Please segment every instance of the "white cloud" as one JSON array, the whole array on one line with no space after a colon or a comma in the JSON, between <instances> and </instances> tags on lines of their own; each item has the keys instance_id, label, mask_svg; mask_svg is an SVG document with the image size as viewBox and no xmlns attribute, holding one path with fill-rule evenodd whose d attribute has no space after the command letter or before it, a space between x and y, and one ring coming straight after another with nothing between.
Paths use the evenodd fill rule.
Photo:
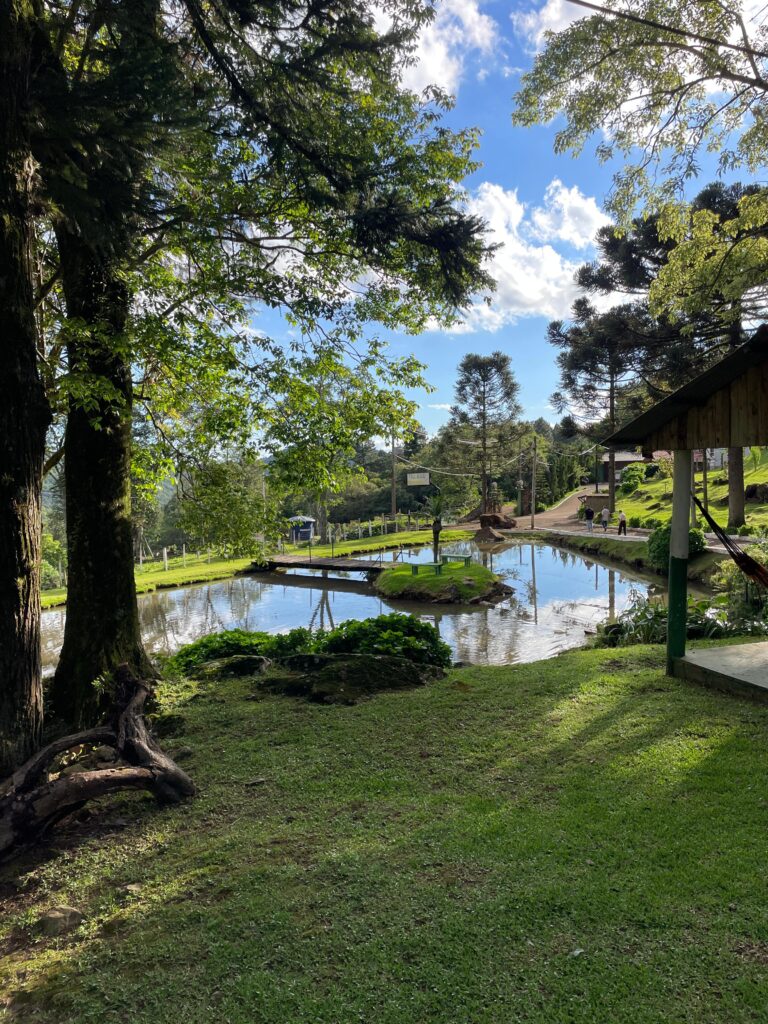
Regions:
<instances>
[{"instance_id":1,"label":"white cloud","mask_svg":"<svg viewBox=\"0 0 768 1024\"><path fill-rule=\"evenodd\" d=\"M425 407L432 409L446 411L450 411L452 407L450 403L433 403L428 405Z\"/></svg>"},{"instance_id":2,"label":"white cloud","mask_svg":"<svg viewBox=\"0 0 768 1024\"><path fill-rule=\"evenodd\" d=\"M586 196L575 186L569 189L558 179L554 179L545 190L544 206L534 209L531 216L534 234L543 241L561 240L581 249L593 243L597 229L611 221L596 204L595 198Z\"/></svg>"},{"instance_id":3,"label":"white cloud","mask_svg":"<svg viewBox=\"0 0 768 1024\"><path fill-rule=\"evenodd\" d=\"M596 228L604 219L593 199L583 196L577 188L568 189L556 178L545 191L544 205L529 211L513 189L506 189L496 183L484 182L468 202L469 210L486 221L489 241L501 245L492 258L489 271L498 284L488 303L478 302L466 314L463 322L452 328L454 333L468 333L480 330L495 331L525 316L542 316L550 319L567 318L573 301L581 294L574 280L575 272L584 260L572 260L560 253L550 242L563 239L572 245L587 246ZM606 308L615 302L610 298L598 301L595 296L595 305Z\"/></svg>"},{"instance_id":4,"label":"white cloud","mask_svg":"<svg viewBox=\"0 0 768 1024\"><path fill-rule=\"evenodd\" d=\"M560 32L576 21L592 13L564 0L547 0L542 6L524 13L520 12L515 12L510 15L515 30L526 40L531 49L538 50L544 46L546 32Z\"/></svg>"},{"instance_id":5,"label":"white cloud","mask_svg":"<svg viewBox=\"0 0 768 1024\"><path fill-rule=\"evenodd\" d=\"M430 85L435 85L452 94L456 94L465 70L466 61L472 55L481 57L487 61L493 60L499 38L498 27L494 19L481 11L478 0L441 0L437 5L434 19L421 33L415 52L416 63L407 69L404 78L404 85L418 93Z\"/></svg>"}]
</instances>

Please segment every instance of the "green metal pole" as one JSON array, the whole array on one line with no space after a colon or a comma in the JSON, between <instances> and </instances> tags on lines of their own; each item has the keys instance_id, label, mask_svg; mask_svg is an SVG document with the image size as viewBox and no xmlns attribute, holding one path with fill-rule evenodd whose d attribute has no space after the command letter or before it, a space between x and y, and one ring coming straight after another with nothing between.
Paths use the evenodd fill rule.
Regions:
<instances>
[{"instance_id":1,"label":"green metal pole","mask_svg":"<svg viewBox=\"0 0 768 1024\"><path fill-rule=\"evenodd\" d=\"M687 577L689 546L689 527L692 454L689 450L674 450L672 509L668 594L667 669L667 675L674 675L674 662L685 655L687 624Z\"/></svg>"}]
</instances>

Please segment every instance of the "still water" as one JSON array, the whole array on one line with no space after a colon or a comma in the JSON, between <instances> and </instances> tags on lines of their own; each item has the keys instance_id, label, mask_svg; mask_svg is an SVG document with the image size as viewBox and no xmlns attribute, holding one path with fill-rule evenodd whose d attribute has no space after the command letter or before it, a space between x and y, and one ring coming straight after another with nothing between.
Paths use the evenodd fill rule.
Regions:
<instances>
[{"instance_id":1,"label":"still water","mask_svg":"<svg viewBox=\"0 0 768 1024\"><path fill-rule=\"evenodd\" d=\"M319 575L307 582L305 570L284 575L250 576L152 593L138 597L144 641L151 652L171 653L183 645L206 634L233 628L282 632L298 626L329 629L348 619L361 619L392 611L408 611L436 625L458 661L477 664L507 664L538 660L584 643L585 633L605 618L619 615L635 595L647 595L654 585L638 577L544 543L516 542L480 547L469 541L442 545L443 554L465 554L499 574L515 590L511 598L492 608L429 605L381 599L368 585L343 574L323 584ZM62 641L65 608L43 612L43 654L45 670L53 670ZM388 560L432 561L431 549L421 548L383 555Z\"/></svg>"}]
</instances>

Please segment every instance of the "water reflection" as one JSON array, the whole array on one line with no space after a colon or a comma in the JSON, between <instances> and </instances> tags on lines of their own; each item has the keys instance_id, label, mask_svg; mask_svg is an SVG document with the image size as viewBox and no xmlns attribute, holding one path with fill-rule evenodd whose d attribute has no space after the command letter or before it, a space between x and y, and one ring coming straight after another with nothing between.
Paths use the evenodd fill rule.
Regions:
<instances>
[{"instance_id":1,"label":"water reflection","mask_svg":"<svg viewBox=\"0 0 768 1024\"><path fill-rule=\"evenodd\" d=\"M366 584L344 573L345 579L325 580L319 572L314 579L251 576L147 594L138 599L144 641L151 652L170 652L202 635L231 628L280 632L299 626L330 629L347 619L368 617L394 610L409 611L436 625L459 661L483 664L504 664L536 660L584 643L585 632L607 617L619 616L634 594L647 594L650 585L636 576L542 543L521 542L479 547L469 540L444 545L445 554L468 556L503 576L515 592L511 599L495 607L458 608L390 601L378 597ZM43 613L43 654L46 670L53 670L62 641L65 611L53 609ZM385 560L432 561L431 550L421 548L386 554Z\"/></svg>"}]
</instances>

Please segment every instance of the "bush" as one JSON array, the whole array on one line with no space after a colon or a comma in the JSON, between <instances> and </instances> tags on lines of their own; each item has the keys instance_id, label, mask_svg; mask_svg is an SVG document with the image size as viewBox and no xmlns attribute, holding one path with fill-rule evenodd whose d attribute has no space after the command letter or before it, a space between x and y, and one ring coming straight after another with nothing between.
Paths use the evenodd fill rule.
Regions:
<instances>
[{"instance_id":1,"label":"bush","mask_svg":"<svg viewBox=\"0 0 768 1024\"><path fill-rule=\"evenodd\" d=\"M56 588L61 586L61 578L57 569L47 561L43 560L41 563L40 574L40 585L43 590Z\"/></svg>"},{"instance_id":2,"label":"bush","mask_svg":"<svg viewBox=\"0 0 768 1024\"><path fill-rule=\"evenodd\" d=\"M659 468L658 464L654 463L649 463L645 465L645 469L644 473L645 479L651 479L659 475Z\"/></svg>"},{"instance_id":3,"label":"bush","mask_svg":"<svg viewBox=\"0 0 768 1024\"><path fill-rule=\"evenodd\" d=\"M639 528L641 525L641 517L636 515L628 517L628 526L631 528Z\"/></svg>"},{"instance_id":4,"label":"bush","mask_svg":"<svg viewBox=\"0 0 768 1024\"><path fill-rule=\"evenodd\" d=\"M281 634L232 630L205 636L181 648L168 662L169 668L186 674L205 662L235 655L258 655L270 658L277 658L300 653L365 653L398 656L418 663L447 667L451 664L451 648L442 641L435 627L413 616L395 613L360 621L351 620L330 631L316 631L300 628Z\"/></svg>"},{"instance_id":5,"label":"bush","mask_svg":"<svg viewBox=\"0 0 768 1024\"><path fill-rule=\"evenodd\" d=\"M321 636L316 646L316 650L327 653L370 653L403 657L416 662L444 667L449 667L451 663L451 649L440 637L436 627L413 616L393 613L362 621L352 620L343 623L337 628Z\"/></svg>"},{"instance_id":6,"label":"bush","mask_svg":"<svg viewBox=\"0 0 768 1024\"><path fill-rule=\"evenodd\" d=\"M747 536L752 535L755 531L753 527L747 525L743 525L738 527L737 534L739 536Z\"/></svg>"},{"instance_id":7,"label":"bush","mask_svg":"<svg viewBox=\"0 0 768 1024\"><path fill-rule=\"evenodd\" d=\"M205 636L181 648L168 662L170 667L182 672L188 672L204 662L235 655L258 655L273 657L290 654L308 652L313 649L314 636L310 630L299 628L284 634L272 634L264 632L251 632L235 629Z\"/></svg>"},{"instance_id":8,"label":"bush","mask_svg":"<svg viewBox=\"0 0 768 1024\"><path fill-rule=\"evenodd\" d=\"M640 484L645 478L645 466L641 463L627 466L622 472L619 493L625 495L632 493L637 490Z\"/></svg>"},{"instance_id":9,"label":"bush","mask_svg":"<svg viewBox=\"0 0 768 1024\"><path fill-rule=\"evenodd\" d=\"M638 596L623 613L619 621L603 623L598 628L594 645L600 647L628 646L638 644L664 644L667 638L667 608L662 602ZM765 635L768 631L768 624L751 615L737 616L728 610L726 601L717 598L713 604L707 599L689 598L687 610L687 639L709 638L713 639L744 635Z\"/></svg>"},{"instance_id":10,"label":"bush","mask_svg":"<svg viewBox=\"0 0 768 1024\"><path fill-rule=\"evenodd\" d=\"M643 520L641 524L643 528L654 530L659 529L662 525L661 520L655 517L648 517Z\"/></svg>"},{"instance_id":11,"label":"bush","mask_svg":"<svg viewBox=\"0 0 768 1024\"><path fill-rule=\"evenodd\" d=\"M649 561L655 568L667 570L669 563L669 551L671 531L671 525L657 527L648 539L648 547ZM702 551L707 547L703 532L698 529L689 529L689 557Z\"/></svg>"}]
</instances>

